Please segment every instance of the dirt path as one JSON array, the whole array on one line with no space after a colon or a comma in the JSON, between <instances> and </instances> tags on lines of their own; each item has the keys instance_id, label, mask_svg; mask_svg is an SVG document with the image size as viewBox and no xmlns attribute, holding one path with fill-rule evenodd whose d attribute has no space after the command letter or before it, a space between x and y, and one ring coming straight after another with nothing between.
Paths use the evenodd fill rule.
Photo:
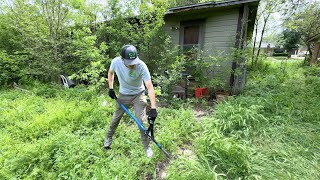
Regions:
<instances>
[{"instance_id":1,"label":"dirt path","mask_svg":"<svg viewBox=\"0 0 320 180\"><path fill-rule=\"evenodd\" d=\"M167 169L168 164L169 166L169 162L170 161L166 160L161 162L161 161L157 163L156 170L156 179L159 180L164 180L168 178ZM192 144L190 143L191 144L186 144L182 147L179 148L177 152L177 156L184 156L190 158L190 159L195 158L197 158L194 156L196 156L192 148ZM196 107L194 110L194 115L197 121L200 121L205 117L209 115L213 112L214 108L209 108L211 109L200 107Z\"/></svg>"}]
</instances>

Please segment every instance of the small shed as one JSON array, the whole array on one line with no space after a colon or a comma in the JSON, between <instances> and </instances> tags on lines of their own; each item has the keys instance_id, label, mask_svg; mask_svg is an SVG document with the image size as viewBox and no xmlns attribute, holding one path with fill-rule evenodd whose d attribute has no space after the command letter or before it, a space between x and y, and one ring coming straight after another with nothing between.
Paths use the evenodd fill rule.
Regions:
<instances>
[{"instance_id":1,"label":"small shed","mask_svg":"<svg viewBox=\"0 0 320 180\"><path fill-rule=\"evenodd\" d=\"M222 52L226 54L231 54L234 48L239 49L245 48L247 44L247 40L252 38L254 26L259 0L225 0L223 1L202 3L176 7L168 9L168 10L164 17L165 23L165 30L170 36L173 43L180 46L181 50L191 48L192 46L204 51L210 57ZM241 59L229 59L224 62L223 65L231 70L229 74L225 76L226 83L232 88L232 94L239 94L242 90L244 86L246 77L246 69L244 59L240 58ZM235 73L236 70L242 73ZM218 67L215 71L219 71Z\"/></svg>"},{"instance_id":2,"label":"small shed","mask_svg":"<svg viewBox=\"0 0 320 180\"><path fill-rule=\"evenodd\" d=\"M312 37L307 41L310 43L311 43L312 49L311 65L312 64L316 64L317 62L317 60L320 55L320 33Z\"/></svg>"}]
</instances>

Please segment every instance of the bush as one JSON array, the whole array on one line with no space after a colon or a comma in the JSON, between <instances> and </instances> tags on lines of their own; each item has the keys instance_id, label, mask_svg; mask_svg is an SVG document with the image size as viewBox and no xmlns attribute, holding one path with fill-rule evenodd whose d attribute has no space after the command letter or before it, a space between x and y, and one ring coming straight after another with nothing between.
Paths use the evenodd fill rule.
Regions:
<instances>
[{"instance_id":1,"label":"bush","mask_svg":"<svg viewBox=\"0 0 320 180\"><path fill-rule=\"evenodd\" d=\"M288 57L288 53L273 53L273 56L283 56Z\"/></svg>"},{"instance_id":2,"label":"bush","mask_svg":"<svg viewBox=\"0 0 320 180\"><path fill-rule=\"evenodd\" d=\"M0 49L0 85L5 85L14 82L18 82L18 81L20 78L19 70L21 66L20 64L19 66L19 62L17 59L13 59L13 57L9 55L4 51L1 51Z\"/></svg>"}]
</instances>

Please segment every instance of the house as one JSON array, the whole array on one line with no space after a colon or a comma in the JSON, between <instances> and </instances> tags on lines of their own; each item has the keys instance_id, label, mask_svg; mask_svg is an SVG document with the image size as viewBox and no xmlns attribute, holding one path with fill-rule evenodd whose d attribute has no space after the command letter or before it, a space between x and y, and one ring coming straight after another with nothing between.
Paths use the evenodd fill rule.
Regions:
<instances>
[{"instance_id":1,"label":"house","mask_svg":"<svg viewBox=\"0 0 320 180\"><path fill-rule=\"evenodd\" d=\"M291 58L295 58L304 57L309 54L308 48L306 46L300 45L299 46L297 49L293 49L291 54Z\"/></svg>"},{"instance_id":2,"label":"house","mask_svg":"<svg viewBox=\"0 0 320 180\"><path fill-rule=\"evenodd\" d=\"M313 47L312 50L311 64L316 64L317 62L317 60L320 54L320 33L312 37L307 41L312 44L310 45Z\"/></svg>"},{"instance_id":3,"label":"house","mask_svg":"<svg viewBox=\"0 0 320 180\"><path fill-rule=\"evenodd\" d=\"M221 52L228 54L232 53L234 48L241 49L246 47L247 39L251 39L253 32L254 26L259 0L226 0L222 1L202 3L176 7L168 9L168 10L164 17L165 23L165 30L170 36L173 43L180 46L182 50L194 47L199 49L206 53L209 56L213 56ZM246 67L242 59L229 58L222 65L230 70L230 73L224 76L227 85L231 88L232 94L239 94L242 90L244 86L246 77ZM219 67L213 70L215 71L219 71ZM234 73L236 71L242 73Z\"/></svg>"},{"instance_id":4,"label":"house","mask_svg":"<svg viewBox=\"0 0 320 180\"><path fill-rule=\"evenodd\" d=\"M276 47L274 43L268 42L261 42L260 51L262 53L266 54L267 56L271 56L276 52L274 51L279 52L279 50L285 51L281 49ZM259 43L258 41L255 46L255 49L258 49Z\"/></svg>"}]
</instances>

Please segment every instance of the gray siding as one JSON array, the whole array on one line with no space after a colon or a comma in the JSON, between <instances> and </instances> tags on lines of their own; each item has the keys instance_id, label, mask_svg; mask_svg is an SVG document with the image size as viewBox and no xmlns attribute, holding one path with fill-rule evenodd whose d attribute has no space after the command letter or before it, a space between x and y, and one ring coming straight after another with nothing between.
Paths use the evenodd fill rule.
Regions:
<instances>
[{"instance_id":1,"label":"gray siding","mask_svg":"<svg viewBox=\"0 0 320 180\"><path fill-rule=\"evenodd\" d=\"M180 26L180 21L172 19L166 19L166 21L164 27L165 32L171 37L171 40L174 45L179 45L179 36L180 36L179 34L180 30L179 32ZM178 29L175 29L176 28Z\"/></svg>"},{"instance_id":2,"label":"gray siding","mask_svg":"<svg viewBox=\"0 0 320 180\"><path fill-rule=\"evenodd\" d=\"M215 51L230 53L230 48L233 48L235 44L236 38L237 25L238 23L239 9L237 8L235 9L229 9L213 12L208 12L202 16L197 15L201 19L205 18L204 30L203 34L204 34L202 47L204 51L210 53L207 55L213 55ZM191 14L183 17L180 16L168 18L165 18L165 24L164 29L171 38L173 44L179 45L180 41L179 42L180 36L180 21L184 21L189 19L193 19L196 15Z\"/></svg>"},{"instance_id":3,"label":"gray siding","mask_svg":"<svg viewBox=\"0 0 320 180\"><path fill-rule=\"evenodd\" d=\"M207 18L205 31L204 34L204 44L203 49L206 55L210 55L214 56L216 54L230 54L231 50L235 45L237 32L238 18L239 14L239 9L231 9L226 12L218 12L213 14L208 18ZM215 68L212 72L213 77L217 76L225 79L226 86L228 86L230 78L232 66L232 59L226 59L219 67Z\"/></svg>"},{"instance_id":4,"label":"gray siding","mask_svg":"<svg viewBox=\"0 0 320 180\"><path fill-rule=\"evenodd\" d=\"M224 54L230 54L233 47L235 47L237 32L239 13L239 7L234 8L230 8L221 10L214 10L211 12L202 13L194 14L186 14L183 16L176 16L168 18L165 18L165 30L171 37L172 42L178 46L180 42L180 29L172 29L169 27L177 27L181 28L180 22L190 20L204 19L203 31L201 36L202 42L201 46L206 56L212 56ZM213 77L219 77L225 80L226 86L228 86L231 74L232 66L232 59L223 59L223 62L209 73Z\"/></svg>"},{"instance_id":5,"label":"gray siding","mask_svg":"<svg viewBox=\"0 0 320 180\"><path fill-rule=\"evenodd\" d=\"M207 18L205 31L204 34L204 51L210 53L208 54L212 54L212 52L219 51L224 51L228 54L230 52L230 48L234 47L236 39L236 36L238 20L239 10L237 9L231 9L226 12L220 12L214 13L208 18Z\"/></svg>"}]
</instances>

